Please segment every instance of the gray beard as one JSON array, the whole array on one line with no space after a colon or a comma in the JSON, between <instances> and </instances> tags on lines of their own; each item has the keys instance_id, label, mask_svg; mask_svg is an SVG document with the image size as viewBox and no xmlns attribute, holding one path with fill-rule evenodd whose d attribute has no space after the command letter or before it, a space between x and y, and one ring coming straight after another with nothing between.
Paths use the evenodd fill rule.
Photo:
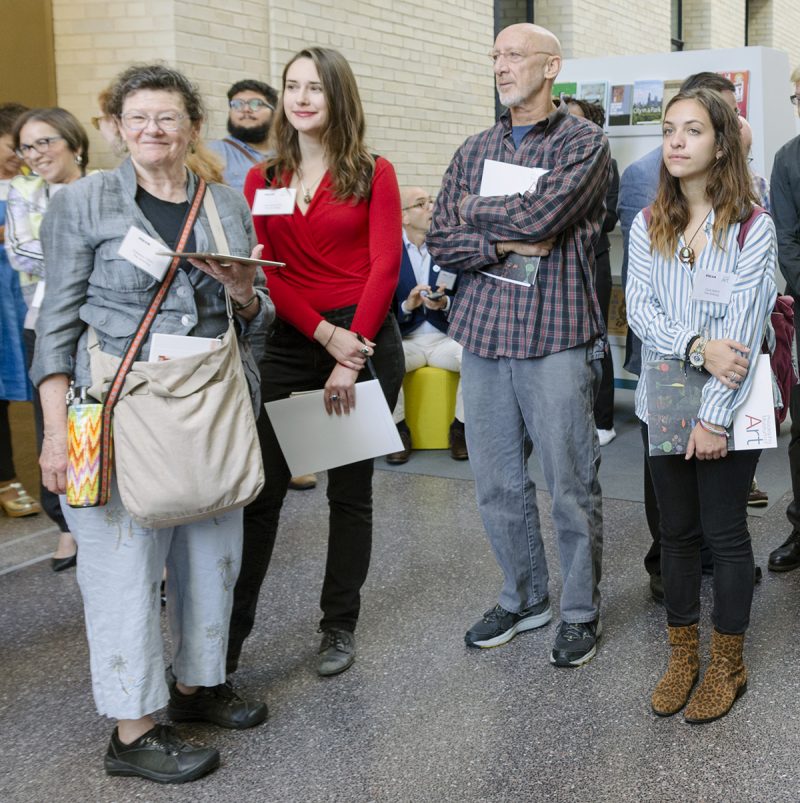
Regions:
<instances>
[{"instance_id":1,"label":"gray beard","mask_svg":"<svg viewBox=\"0 0 800 803\"><path fill-rule=\"evenodd\" d=\"M231 136L246 143L257 145L266 141L270 127L270 123L268 122L260 126L249 127L237 126L229 119L227 125L227 130Z\"/></svg>"}]
</instances>

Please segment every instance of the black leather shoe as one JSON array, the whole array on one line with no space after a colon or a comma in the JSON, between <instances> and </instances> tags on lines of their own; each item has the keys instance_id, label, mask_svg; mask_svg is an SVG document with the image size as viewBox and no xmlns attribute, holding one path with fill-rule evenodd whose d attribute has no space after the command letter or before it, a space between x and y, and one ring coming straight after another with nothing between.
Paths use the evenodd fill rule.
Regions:
<instances>
[{"instance_id":1,"label":"black leather shoe","mask_svg":"<svg viewBox=\"0 0 800 803\"><path fill-rule=\"evenodd\" d=\"M794 530L782 545L770 553L768 561L768 570L779 572L790 571L800 567L800 531Z\"/></svg>"},{"instance_id":2,"label":"black leather shoe","mask_svg":"<svg viewBox=\"0 0 800 803\"><path fill-rule=\"evenodd\" d=\"M345 671L353 664L356 651L355 638L354 634L348 631L339 629L324 630L319 650L318 673L323 676L332 676Z\"/></svg>"},{"instance_id":3,"label":"black leather shoe","mask_svg":"<svg viewBox=\"0 0 800 803\"><path fill-rule=\"evenodd\" d=\"M400 422L397 426L398 433L401 439L404 448L398 452L392 453L386 456L386 463L393 465L397 465L406 463L410 457L412 449L412 445L411 434L405 422Z\"/></svg>"},{"instance_id":4,"label":"black leather shoe","mask_svg":"<svg viewBox=\"0 0 800 803\"><path fill-rule=\"evenodd\" d=\"M449 430L449 446L452 459L457 460L464 460L468 459L468 452L465 437L465 432L463 423L454 421Z\"/></svg>"},{"instance_id":5,"label":"black leather shoe","mask_svg":"<svg viewBox=\"0 0 800 803\"><path fill-rule=\"evenodd\" d=\"M77 552L70 556L62 558L51 558L51 567L53 572L60 572L75 567L77 563Z\"/></svg>"},{"instance_id":6,"label":"black leather shoe","mask_svg":"<svg viewBox=\"0 0 800 803\"><path fill-rule=\"evenodd\" d=\"M247 702L234 691L230 681L213 687L200 687L194 694L184 695L178 690L176 683L170 683L170 700L166 711L171 719L176 722L195 721L209 722L225 728L238 729L246 729L259 725L267 718L268 712L267 705L263 702Z\"/></svg>"},{"instance_id":7,"label":"black leather shoe","mask_svg":"<svg viewBox=\"0 0 800 803\"><path fill-rule=\"evenodd\" d=\"M199 747L183 742L169 726L158 724L129 745L121 743L116 727L113 732L104 762L106 774L118 776L137 776L161 783L181 783L194 780L214 770L220 764L220 755L216 749Z\"/></svg>"},{"instance_id":8,"label":"black leather shoe","mask_svg":"<svg viewBox=\"0 0 800 803\"><path fill-rule=\"evenodd\" d=\"M650 575L649 585L652 598L656 601L663 604L664 598L664 590L662 576L659 574Z\"/></svg>"}]
</instances>

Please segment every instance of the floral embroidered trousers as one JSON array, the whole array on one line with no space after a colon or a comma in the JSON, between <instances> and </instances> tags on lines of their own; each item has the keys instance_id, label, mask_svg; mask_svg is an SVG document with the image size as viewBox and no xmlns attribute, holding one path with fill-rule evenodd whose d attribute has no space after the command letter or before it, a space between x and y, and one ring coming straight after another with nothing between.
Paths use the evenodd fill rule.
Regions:
<instances>
[{"instance_id":1,"label":"floral embroidered trousers","mask_svg":"<svg viewBox=\"0 0 800 803\"><path fill-rule=\"evenodd\" d=\"M62 496L62 506L78 547L77 578L83 599L94 697L99 714L118 719L136 719L164 707L168 701L161 627L160 583L166 566L167 619L172 640L172 668L177 679L185 685L213 686L225 682L225 659L234 586L240 569L242 546L242 510L236 510L213 518L171 528L151 529L138 524L123 508L115 482L108 506L78 509L68 507Z\"/></svg>"}]
</instances>

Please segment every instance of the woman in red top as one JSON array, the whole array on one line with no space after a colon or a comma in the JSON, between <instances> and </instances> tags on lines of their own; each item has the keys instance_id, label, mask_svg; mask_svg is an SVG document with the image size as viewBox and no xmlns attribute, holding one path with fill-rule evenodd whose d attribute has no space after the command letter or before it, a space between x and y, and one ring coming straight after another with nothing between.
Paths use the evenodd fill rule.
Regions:
<instances>
[{"instance_id":1,"label":"woman in red top","mask_svg":"<svg viewBox=\"0 0 800 803\"><path fill-rule=\"evenodd\" d=\"M355 79L348 62L335 50L312 47L295 54L283 72L283 95L272 126L273 158L248 172L244 192L251 205L258 189L287 187L297 193L291 213L253 216L265 259L287 263L285 268L267 270L268 283L278 319L268 341L261 368L263 401L286 398L293 392L324 388L324 404L329 414L347 414L355 398L355 382L372 377L364 365L370 356L390 408L395 404L404 373L404 360L400 334L390 306L398 278L402 244L400 196L394 169L387 160L370 155L364 144L364 116ZM354 632L360 608L360 589L367 577L372 541L372 459L329 470L327 493L330 507L328 554L321 600L319 674L332 676L349 668L355 658ZM261 414L259 429L267 483L260 497L245 510L243 568L236 586L228 650L228 672L236 668L242 644L252 628L259 591L268 566L290 474L266 412Z\"/></svg>"}]
</instances>

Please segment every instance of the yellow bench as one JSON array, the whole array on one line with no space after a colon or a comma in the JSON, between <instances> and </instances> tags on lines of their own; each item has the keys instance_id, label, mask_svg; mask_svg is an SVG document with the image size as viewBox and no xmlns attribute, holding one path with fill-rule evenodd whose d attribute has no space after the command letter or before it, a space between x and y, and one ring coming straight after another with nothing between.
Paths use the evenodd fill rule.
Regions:
<instances>
[{"instance_id":1,"label":"yellow bench","mask_svg":"<svg viewBox=\"0 0 800 803\"><path fill-rule=\"evenodd\" d=\"M405 397L405 420L411 432L413 449L445 449L449 447L449 429L454 417L456 393L459 379L458 373L428 366L424 366L406 374L403 385Z\"/></svg>"}]
</instances>

